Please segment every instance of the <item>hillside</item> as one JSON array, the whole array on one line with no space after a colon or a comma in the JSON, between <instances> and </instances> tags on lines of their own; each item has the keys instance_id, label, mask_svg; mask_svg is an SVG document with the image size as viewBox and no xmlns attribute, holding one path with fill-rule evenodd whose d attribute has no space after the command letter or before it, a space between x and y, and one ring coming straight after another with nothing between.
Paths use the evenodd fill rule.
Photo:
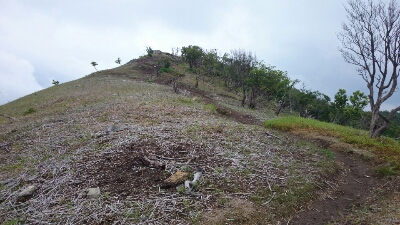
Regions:
<instances>
[{"instance_id":1,"label":"hillside","mask_svg":"<svg viewBox=\"0 0 400 225\"><path fill-rule=\"evenodd\" d=\"M200 81L199 89L193 88L194 77L180 58L166 53L157 52L151 57L143 56L116 68L93 73L77 80L57 85L24 97L0 107L0 222L4 224L283 224L316 224L332 222L338 224L362 222L373 225L378 218L384 224L394 224L400 221L395 193L400 191L398 177L382 177L374 171L375 161L359 159L366 156L329 149L330 144L322 137L305 139L290 133L281 132L264 127L262 122L274 117L274 112L268 107L256 110L240 107L240 97L227 91L221 86L212 85L206 81ZM179 170L189 173L190 180L200 167L203 171L200 181L189 195L182 186L165 188L164 180ZM159 74L160 64L165 57L171 61L171 71ZM31 185L37 189L32 195L21 200L20 192ZM100 196L93 197L87 196L87 188L100 188ZM389 197L389 201L381 201Z\"/></svg>"}]
</instances>

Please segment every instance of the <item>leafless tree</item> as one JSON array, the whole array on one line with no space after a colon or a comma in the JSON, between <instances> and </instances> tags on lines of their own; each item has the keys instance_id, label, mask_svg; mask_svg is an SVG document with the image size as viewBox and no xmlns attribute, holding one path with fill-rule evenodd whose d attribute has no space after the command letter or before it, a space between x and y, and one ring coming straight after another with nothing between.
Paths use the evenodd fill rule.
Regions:
<instances>
[{"instance_id":1,"label":"leafless tree","mask_svg":"<svg viewBox=\"0 0 400 225\"><path fill-rule=\"evenodd\" d=\"M359 74L367 84L369 92L368 96L371 109L372 117L370 125L370 135L372 138L379 137L389 126L391 120L397 111L400 111L400 106L391 110L388 116L383 116L380 112L381 105L392 96L397 89L399 73L400 51L400 14L399 7L396 0L391 0L387 5L381 1L369 0L365 2L361 0L348 0L348 7L344 6L347 13L348 23L342 23L342 32L337 35L342 44L340 51L345 61L356 66Z\"/></svg>"}]
</instances>

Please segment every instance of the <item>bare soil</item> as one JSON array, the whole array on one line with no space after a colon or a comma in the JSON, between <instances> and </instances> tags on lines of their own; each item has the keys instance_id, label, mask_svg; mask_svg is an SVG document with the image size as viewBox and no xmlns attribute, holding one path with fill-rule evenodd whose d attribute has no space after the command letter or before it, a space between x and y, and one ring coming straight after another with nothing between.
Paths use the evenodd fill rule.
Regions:
<instances>
[{"instance_id":1,"label":"bare soil","mask_svg":"<svg viewBox=\"0 0 400 225\"><path fill-rule=\"evenodd\" d=\"M329 186L324 195L321 195L321 199L312 202L294 215L291 224L375 224L366 217L359 218L355 214L356 212L364 210L366 214L374 212L374 206L381 204L381 199L391 197L392 194L400 190L400 183L398 177L385 177L377 173L375 170L377 163L361 154L356 154L352 151L345 151L334 148L334 144L325 140L321 140L320 137L309 140L324 148L334 151L336 160L341 164L342 168L341 172L342 174L338 181L333 180L324 182Z\"/></svg>"},{"instance_id":2,"label":"bare soil","mask_svg":"<svg viewBox=\"0 0 400 225\"><path fill-rule=\"evenodd\" d=\"M340 154L336 154L336 160L342 164L343 168L343 176L339 183L335 183L329 184L332 186L329 194L323 199L315 202L309 206L303 211L297 213L293 218L292 224L326 224L329 222L339 222L355 208L360 208L365 204L375 188L380 186L382 182L371 168L364 162L351 155L346 155L338 153Z\"/></svg>"}]
</instances>

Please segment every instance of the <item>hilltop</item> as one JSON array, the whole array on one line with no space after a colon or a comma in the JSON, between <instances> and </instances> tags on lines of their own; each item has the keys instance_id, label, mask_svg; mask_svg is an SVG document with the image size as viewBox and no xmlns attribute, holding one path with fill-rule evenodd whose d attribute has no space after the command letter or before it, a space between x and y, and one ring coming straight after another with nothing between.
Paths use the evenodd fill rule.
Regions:
<instances>
[{"instance_id":1,"label":"hilltop","mask_svg":"<svg viewBox=\"0 0 400 225\"><path fill-rule=\"evenodd\" d=\"M253 109L241 106L241 97L206 77L199 81L199 87L195 88L196 78L179 56L156 51L152 56L142 56L116 68L93 73L77 80L57 85L24 97L0 107L0 176L0 221L4 224L37 224L44 223L77 224L279 224L306 224L331 222L338 224L362 222L368 224L378 221L388 224L399 222L397 205L399 186L398 177L383 177L374 170L376 161L366 159L368 154L353 154L332 148L333 139L316 135L305 138L295 134L278 131L263 126L263 122L275 117L275 105L271 104ZM165 188L164 181L178 170L189 173L190 180L199 168L204 171L192 194L187 194L182 186ZM38 188L29 199L18 200L21 191L32 185ZM101 196L89 199L86 189L99 187ZM166 59L170 64L170 69L163 71ZM380 199L391 197L387 202Z\"/></svg>"}]
</instances>

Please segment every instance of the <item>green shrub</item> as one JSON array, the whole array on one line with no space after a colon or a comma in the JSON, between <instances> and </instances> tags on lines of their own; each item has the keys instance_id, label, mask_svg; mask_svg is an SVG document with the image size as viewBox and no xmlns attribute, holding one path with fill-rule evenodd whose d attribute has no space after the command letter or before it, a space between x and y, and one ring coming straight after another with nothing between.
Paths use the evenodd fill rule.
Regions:
<instances>
[{"instance_id":1,"label":"green shrub","mask_svg":"<svg viewBox=\"0 0 400 225\"><path fill-rule=\"evenodd\" d=\"M30 108L26 110L23 114L24 115L26 115L31 114L36 112L37 111L33 108Z\"/></svg>"},{"instance_id":2,"label":"green shrub","mask_svg":"<svg viewBox=\"0 0 400 225\"><path fill-rule=\"evenodd\" d=\"M397 172L393 170L393 168L389 166L383 166L376 169L376 171L380 174L384 176L388 176L397 175Z\"/></svg>"},{"instance_id":3,"label":"green shrub","mask_svg":"<svg viewBox=\"0 0 400 225\"><path fill-rule=\"evenodd\" d=\"M163 67L157 72L161 73L165 72L166 73L170 72L170 68L167 68Z\"/></svg>"},{"instance_id":4,"label":"green shrub","mask_svg":"<svg viewBox=\"0 0 400 225\"><path fill-rule=\"evenodd\" d=\"M217 109L215 105L211 104L206 104L206 106L205 104L203 108L206 110L216 111Z\"/></svg>"},{"instance_id":5,"label":"green shrub","mask_svg":"<svg viewBox=\"0 0 400 225\"><path fill-rule=\"evenodd\" d=\"M151 47L147 46L146 48L147 56L152 57L152 55L154 52Z\"/></svg>"}]
</instances>

